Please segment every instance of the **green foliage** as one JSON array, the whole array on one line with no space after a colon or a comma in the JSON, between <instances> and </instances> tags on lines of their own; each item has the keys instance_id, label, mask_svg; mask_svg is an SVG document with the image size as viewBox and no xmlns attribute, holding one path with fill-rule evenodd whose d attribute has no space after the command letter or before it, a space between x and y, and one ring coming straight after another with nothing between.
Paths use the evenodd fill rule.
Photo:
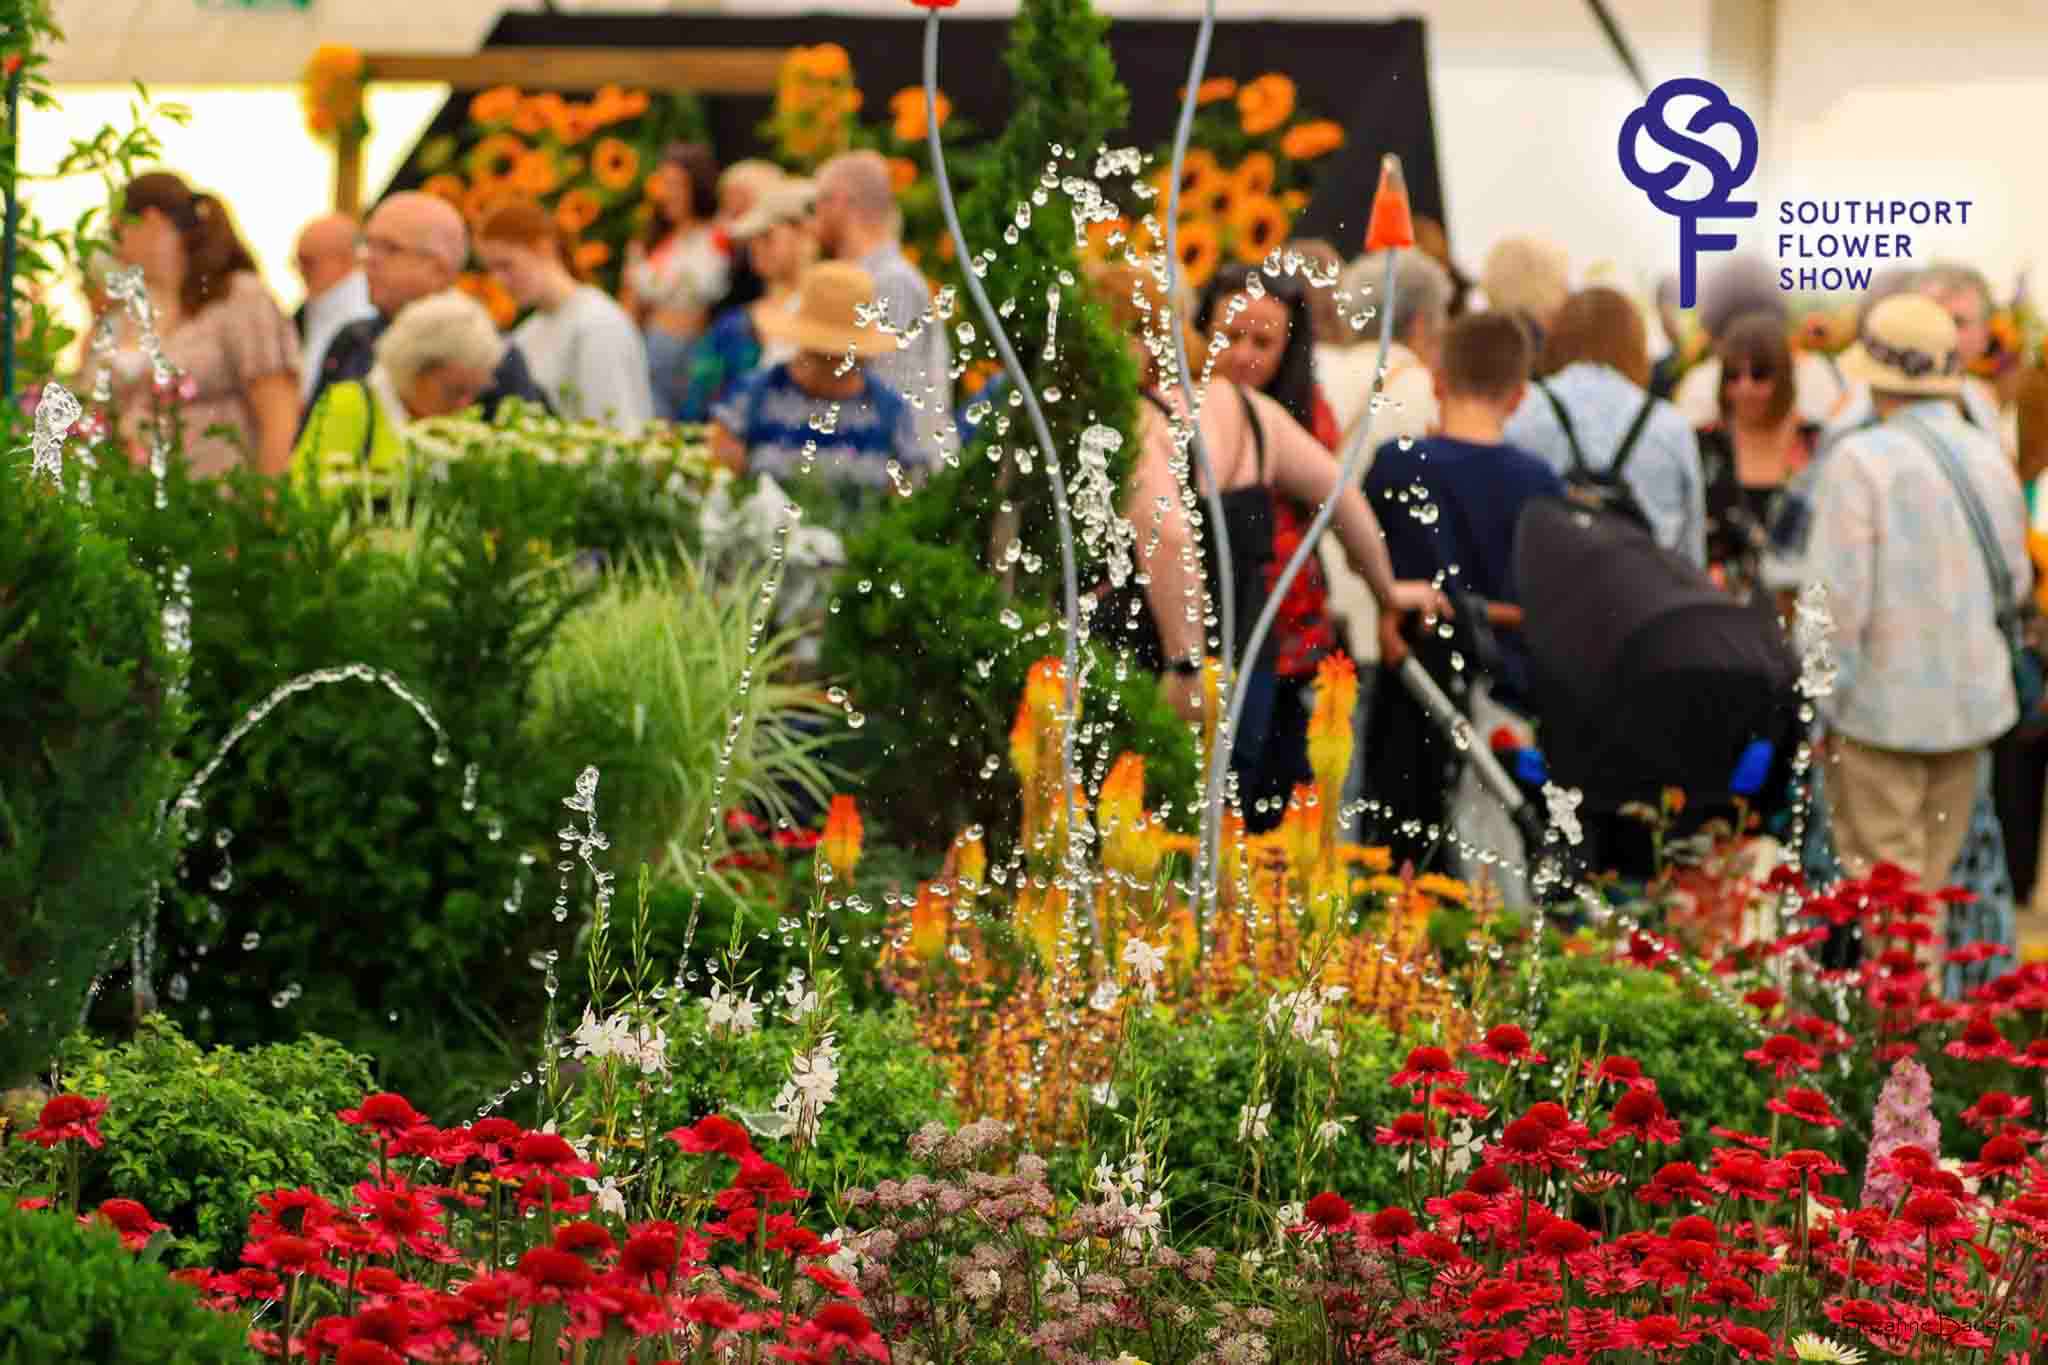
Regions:
<instances>
[{"instance_id":1,"label":"green foliage","mask_svg":"<svg viewBox=\"0 0 2048 1365\"><path fill-rule=\"evenodd\" d=\"M842 772L825 759L841 724L837 709L817 689L787 682L797 636L788 630L765 633L750 656L749 645L766 572L756 567L738 584L712 584L687 563L672 573L657 563L637 563L607 579L595 600L566 623L539 668L528 736L536 752L602 757L599 815L620 866L654 861L685 882L726 880L714 863L726 846L715 809L740 805L782 822L804 805L822 809ZM723 764L723 787L710 780Z\"/></svg>"},{"instance_id":2,"label":"green foliage","mask_svg":"<svg viewBox=\"0 0 2048 1365\"><path fill-rule=\"evenodd\" d=\"M0 456L0 1084L25 1077L44 1063L57 1039L76 1026L94 974L107 966L141 916L152 883L168 866L158 816L176 775L169 754L180 711L171 691L176 663L164 648L157 600L148 577L130 564L120 542L89 527L77 501L14 455ZM24 433L12 424L0 437L9 450L23 442Z\"/></svg>"},{"instance_id":3,"label":"green foliage","mask_svg":"<svg viewBox=\"0 0 2048 1365\"><path fill-rule=\"evenodd\" d=\"M258 1359L246 1344L245 1320L201 1307L190 1287L174 1282L162 1266L125 1250L112 1230L80 1227L54 1214L0 1210L0 1324L0 1365L50 1365L54 1362L92 1362L96 1365L238 1365Z\"/></svg>"},{"instance_id":4,"label":"green foliage","mask_svg":"<svg viewBox=\"0 0 2048 1365\"><path fill-rule=\"evenodd\" d=\"M908 1175L916 1169L907 1151L908 1138L929 1121L952 1122L943 1070L916 1041L907 1013L892 1011L852 1011L836 1020L839 1080L837 1095L822 1115L820 1145L810 1154L807 1179L826 1192ZM705 1030L705 1010L695 1005L679 1015L670 1030L672 1082L650 1101L648 1125L660 1134L709 1114L766 1111L785 1081L799 1030L762 1010L765 1027L734 1042L712 1036ZM757 1139L757 1148L770 1159L789 1166L793 1159L784 1141Z\"/></svg>"},{"instance_id":5,"label":"green foliage","mask_svg":"<svg viewBox=\"0 0 2048 1365\"><path fill-rule=\"evenodd\" d=\"M1118 1107L1091 1110L1091 1154L1066 1149L1052 1157L1056 1170L1092 1161L1097 1154L1125 1150L1131 1111L1141 1104L1158 1128L1153 1165L1162 1170L1176 1239L1218 1240L1210 1224L1229 1221L1251 1186L1253 1142L1239 1139L1242 1111L1254 1089L1263 1050L1267 1055L1265 1102L1270 1103L1269 1139L1255 1143L1261 1153L1260 1198L1282 1203L1334 1188L1363 1210L1406 1200L1406 1193L1392 1149L1373 1144L1373 1130L1404 1109L1405 1095L1386 1086L1411 1045L1376 1022L1354 1019L1341 1023L1341 1054L1333 1112L1345 1131L1333 1148L1318 1154L1307 1139L1322 1120L1326 1072L1311 1097L1303 1067L1271 1062L1278 1043L1263 1028L1260 1004L1243 996L1188 1027L1163 1015L1131 1014ZM1088 1172L1076 1168L1065 1179L1080 1182Z\"/></svg>"},{"instance_id":6,"label":"green foliage","mask_svg":"<svg viewBox=\"0 0 2048 1365\"><path fill-rule=\"evenodd\" d=\"M1538 1049L1556 1061L1577 1052L1587 1061L1602 1053L1636 1058L1686 1135L1683 1144L1668 1150L1666 1159L1704 1162L1709 1150L1724 1144L1708 1132L1713 1125L1749 1133L1768 1133L1772 1119L1763 1106L1774 1093L1771 1081L1741 1055L1756 1044L1755 1035L1726 1007L1665 975L1593 957L1560 957L1545 963L1539 1021L1524 1020Z\"/></svg>"},{"instance_id":7,"label":"green foliage","mask_svg":"<svg viewBox=\"0 0 2048 1365\"><path fill-rule=\"evenodd\" d=\"M987 759L1004 753L1003 739L1027 669L1039 656L1061 653L1061 552L1049 480L1022 409L1004 409L983 423L958 469L942 472L911 498L893 503L874 530L852 543L840 593L845 607L829 626L825 658L871 718L872 795L891 815L895 837L938 846L969 822L1007 829L1012 797L979 776ZM1091 155L1125 121L1129 105L1104 42L1107 24L1086 0L1026 0L1012 25L1007 60L1015 108L959 208L969 248L994 255L981 281L995 306L1016 305L1005 325L1034 393L1061 395L1044 406L1055 449L1070 463L1086 427L1106 424L1125 438L1109 472L1121 490L1135 454L1136 374L1127 344L1082 282L1071 216L1062 200L1040 207L1012 245L1006 235L1020 206L1031 207L1055 143L1073 157ZM1193 764L1187 739L1167 713L1150 678L1115 680L1105 658L1088 680L1112 694L1091 700L1091 712L1116 715L1110 744L1145 752L1162 794L1191 790ZM1047 290L1062 292L1054 359L1047 360ZM1084 591L1103 576L1085 554L1078 570ZM1015 563L990 562L1009 542L1011 526L1020 555ZM1005 608L1024 618L1020 631L999 624ZM902 583L903 597L880 589Z\"/></svg>"},{"instance_id":8,"label":"green foliage","mask_svg":"<svg viewBox=\"0 0 2048 1365\"><path fill-rule=\"evenodd\" d=\"M371 1086L368 1064L327 1039L309 1034L293 1042L247 1049L200 1049L167 1018L153 1014L130 1041L113 1045L79 1034L62 1045L58 1066L64 1088L109 1102L99 1127L107 1145L87 1152L82 1171L83 1207L117 1196L140 1201L171 1228L170 1258L192 1265L234 1265L258 1194L306 1184L331 1199L340 1198L362 1176L366 1149L361 1137L336 1119L338 1110L358 1103ZM15 1142L0 1150L0 1184L32 1182L57 1159L38 1148Z\"/></svg>"}]
</instances>

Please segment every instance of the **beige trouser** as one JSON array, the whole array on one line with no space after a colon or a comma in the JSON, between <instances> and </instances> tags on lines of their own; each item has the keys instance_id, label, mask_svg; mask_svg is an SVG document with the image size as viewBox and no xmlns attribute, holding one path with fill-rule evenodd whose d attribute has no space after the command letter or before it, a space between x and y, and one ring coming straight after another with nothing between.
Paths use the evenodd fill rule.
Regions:
<instances>
[{"instance_id":1,"label":"beige trouser","mask_svg":"<svg viewBox=\"0 0 2048 1365\"><path fill-rule=\"evenodd\" d=\"M1981 748L1937 754L1911 753L1881 749L1835 735L1826 782L1836 853L1850 876L1866 875L1877 862L1890 861L1913 874L1929 892L1944 886L1963 849L1977 792Z\"/></svg>"}]
</instances>

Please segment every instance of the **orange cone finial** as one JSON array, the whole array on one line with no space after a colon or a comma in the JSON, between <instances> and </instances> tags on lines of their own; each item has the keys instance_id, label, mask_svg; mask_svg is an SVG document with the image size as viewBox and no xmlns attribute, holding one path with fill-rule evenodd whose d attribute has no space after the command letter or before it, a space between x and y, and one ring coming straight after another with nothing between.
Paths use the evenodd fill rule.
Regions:
<instances>
[{"instance_id":1,"label":"orange cone finial","mask_svg":"<svg viewBox=\"0 0 2048 1365\"><path fill-rule=\"evenodd\" d=\"M1382 157L1381 175L1372 203L1365 248L1368 253L1396 247L1411 247L1416 244L1410 202L1399 160L1396 155L1389 153Z\"/></svg>"}]
</instances>

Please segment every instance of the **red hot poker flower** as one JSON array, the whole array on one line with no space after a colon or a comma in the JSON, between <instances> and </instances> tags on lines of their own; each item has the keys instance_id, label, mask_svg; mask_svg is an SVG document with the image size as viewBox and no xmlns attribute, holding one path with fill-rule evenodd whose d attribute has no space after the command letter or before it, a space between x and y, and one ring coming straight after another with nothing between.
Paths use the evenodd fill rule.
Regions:
<instances>
[{"instance_id":1,"label":"red hot poker flower","mask_svg":"<svg viewBox=\"0 0 2048 1365\"><path fill-rule=\"evenodd\" d=\"M21 1133L23 1140L52 1148L64 1142L78 1140L97 1150L104 1145L97 1125L108 1106L108 1101L74 1094L60 1094L47 1101L41 1109L37 1125Z\"/></svg>"}]
</instances>

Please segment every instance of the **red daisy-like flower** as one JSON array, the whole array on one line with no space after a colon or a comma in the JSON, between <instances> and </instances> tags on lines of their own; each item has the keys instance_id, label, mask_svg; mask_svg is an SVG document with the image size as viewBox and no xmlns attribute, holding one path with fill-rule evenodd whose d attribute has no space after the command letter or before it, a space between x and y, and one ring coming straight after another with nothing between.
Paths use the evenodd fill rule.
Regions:
<instances>
[{"instance_id":1,"label":"red daisy-like flower","mask_svg":"<svg viewBox=\"0 0 2048 1365\"><path fill-rule=\"evenodd\" d=\"M1512 1328L1464 1332L1451 1343L1456 1365L1493 1365L1497 1362L1519 1361L1527 1348L1529 1339L1524 1332Z\"/></svg>"},{"instance_id":2,"label":"red daisy-like flower","mask_svg":"<svg viewBox=\"0 0 2048 1365\"><path fill-rule=\"evenodd\" d=\"M1679 1199L1687 1199L1697 1203L1707 1203L1713 1195L1699 1170L1689 1163L1675 1162L1663 1165L1635 1193L1639 1201L1656 1206L1667 1205Z\"/></svg>"},{"instance_id":3,"label":"red daisy-like flower","mask_svg":"<svg viewBox=\"0 0 2048 1365\"><path fill-rule=\"evenodd\" d=\"M1495 1278L1482 1281L1468 1293L1460 1321L1471 1326L1483 1326L1497 1323L1509 1316L1526 1312L1538 1303L1527 1285L1511 1280Z\"/></svg>"},{"instance_id":4,"label":"red daisy-like flower","mask_svg":"<svg viewBox=\"0 0 2048 1365\"><path fill-rule=\"evenodd\" d=\"M1783 992L1774 988L1765 987L1750 991L1742 997L1743 1002L1767 1016L1775 1010L1784 1002Z\"/></svg>"},{"instance_id":5,"label":"red daisy-like flower","mask_svg":"<svg viewBox=\"0 0 2048 1365\"><path fill-rule=\"evenodd\" d=\"M1303 1214L1304 1220L1327 1233L1348 1224L1353 1216L1352 1206L1339 1194L1326 1190L1307 1201Z\"/></svg>"},{"instance_id":6,"label":"red daisy-like flower","mask_svg":"<svg viewBox=\"0 0 2048 1365\"><path fill-rule=\"evenodd\" d=\"M813 1263L802 1267L800 1273L830 1293L842 1298L855 1299L861 1297L857 1285L823 1265Z\"/></svg>"},{"instance_id":7,"label":"red daisy-like flower","mask_svg":"<svg viewBox=\"0 0 2048 1365\"><path fill-rule=\"evenodd\" d=\"M1584 1074L1599 1083L1611 1082L1630 1088L1656 1088L1654 1080L1645 1075L1638 1059L1622 1055L1613 1055L1601 1059L1597 1064L1590 1062L1584 1064Z\"/></svg>"},{"instance_id":8,"label":"red daisy-like flower","mask_svg":"<svg viewBox=\"0 0 2048 1365\"><path fill-rule=\"evenodd\" d=\"M250 1235L258 1240L279 1232L307 1236L310 1231L332 1221L336 1215L336 1209L330 1202L309 1188L302 1186L291 1190L280 1189L258 1195L258 1211L250 1216Z\"/></svg>"},{"instance_id":9,"label":"red daisy-like flower","mask_svg":"<svg viewBox=\"0 0 2048 1365\"><path fill-rule=\"evenodd\" d=\"M1549 1059L1543 1054L1534 1050L1530 1037L1524 1029L1512 1024L1504 1024L1489 1030L1480 1044L1466 1047L1466 1054L1495 1064L1504 1066L1525 1065L1540 1065Z\"/></svg>"},{"instance_id":10,"label":"red daisy-like flower","mask_svg":"<svg viewBox=\"0 0 2048 1365\"><path fill-rule=\"evenodd\" d=\"M1486 1118L1492 1111L1476 1099L1464 1087L1453 1086L1428 1092L1429 1108L1443 1111L1455 1117L1464 1117L1477 1120Z\"/></svg>"},{"instance_id":11,"label":"red daisy-like flower","mask_svg":"<svg viewBox=\"0 0 2048 1365\"><path fill-rule=\"evenodd\" d=\"M1820 1066L1820 1057L1816 1049L1804 1040L1791 1034L1780 1033L1767 1040L1761 1047L1744 1052L1745 1058L1769 1070L1780 1080L1784 1080L1800 1071L1814 1071Z\"/></svg>"},{"instance_id":12,"label":"red daisy-like flower","mask_svg":"<svg viewBox=\"0 0 2048 1365\"><path fill-rule=\"evenodd\" d=\"M1774 1361L1777 1357L1777 1344L1771 1336L1756 1327L1724 1321L1716 1323L1711 1330L1742 1361Z\"/></svg>"},{"instance_id":13,"label":"red daisy-like flower","mask_svg":"<svg viewBox=\"0 0 2048 1365\"><path fill-rule=\"evenodd\" d=\"M1537 1254L1550 1259L1565 1259L1582 1254L1593 1246L1593 1234L1578 1223L1560 1218L1548 1222L1532 1237L1531 1246Z\"/></svg>"},{"instance_id":14,"label":"red daisy-like flower","mask_svg":"<svg viewBox=\"0 0 2048 1365\"><path fill-rule=\"evenodd\" d=\"M1650 969L1673 959L1675 955L1669 945L1661 939L1640 929L1631 932L1619 955L1622 959L1639 968Z\"/></svg>"},{"instance_id":15,"label":"red daisy-like flower","mask_svg":"<svg viewBox=\"0 0 2048 1365\"><path fill-rule=\"evenodd\" d=\"M487 1162L498 1164L509 1159L512 1148L524 1134L524 1129L514 1121L502 1117L492 1116L477 1121L466 1128L467 1135L476 1145L478 1155Z\"/></svg>"},{"instance_id":16,"label":"red daisy-like flower","mask_svg":"<svg viewBox=\"0 0 2048 1365\"><path fill-rule=\"evenodd\" d=\"M511 1160L503 1165L500 1173L518 1178L536 1175L547 1175L564 1180L574 1177L595 1177L598 1173L597 1165L579 1157L574 1147L564 1137L549 1133L526 1133L513 1146Z\"/></svg>"},{"instance_id":17,"label":"red daisy-like flower","mask_svg":"<svg viewBox=\"0 0 2048 1365\"><path fill-rule=\"evenodd\" d=\"M753 1153L752 1143L745 1129L733 1120L715 1114L706 1116L691 1126L672 1130L667 1136L686 1153L724 1155L737 1160Z\"/></svg>"},{"instance_id":18,"label":"red daisy-like flower","mask_svg":"<svg viewBox=\"0 0 2048 1365\"><path fill-rule=\"evenodd\" d=\"M1971 1224L1963 1217L1955 1200L1943 1193L1926 1191L1908 1197L1896 1220L1917 1235L1937 1245L1968 1239L1972 1234Z\"/></svg>"},{"instance_id":19,"label":"red daisy-like flower","mask_svg":"<svg viewBox=\"0 0 2048 1365\"><path fill-rule=\"evenodd\" d=\"M1703 1177L1704 1184L1728 1198L1775 1203L1787 1182L1787 1173L1781 1165L1748 1151L1725 1149L1718 1153L1716 1163Z\"/></svg>"},{"instance_id":20,"label":"red daisy-like flower","mask_svg":"<svg viewBox=\"0 0 2048 1365\"><path fill-rule=\"evenodd\" d=\"M1783 1095L1767 1101L1766 1107L1770 1112L1793 1118L1808 1124L1825 1128L1841 1127L1841 1120L1833 1113L1830 1101L1822 1092L1809 1087L1788 1087Z\"/></svg>"},{"instance_id":21,"label":"red daisy-like flower","mask_svg":"<svg viewBox=\"0 0 2048 1365\"><path fill-rule=\"evenodd\" d=\"M679 1314L685 1319L720 1331L739 1330L753 1315L745 1313L738 1304L720 1295L709 1293L702 1293L683 1300L679 1306Z\"/></svg>"},{"instance_id":22,"label":"red daisy-like flower","mask_svg":"<svg viewBox=\"0 0 2048 1365\"><path fill-rule=\"evenodd\" d=\"M1964 1122L1979 1131L1991 1133L2032 1113L2033 1103L2031 1098L2015 1096L2006 1092L1993 1090L1985 1092L1960 1115Z\"/></svg>"},{"instance_id":23,"label":"red daisy-like flower","mask_svg":"<svg viewBox=\"0 0 2048 1365\"><path fill-rule=\"evenodd\" d=\"M1620 1095L1611 1111L1609 1127L1594 1139L1593 1145L1604 1150L1625 1138L1633 1139L1639 1146L1677 1143L1682 1135L1677 1123L1669 1117L1665 1104L1654 1091L1630 1090Z\"/></svg>"},{"instance_id":24,"label":"red daisy-like flower","mask_svg":"<svg viewBox=\"0 0 2048 1365\"><path fill-rule=\"evenodd\" d=\"M1485 1154L1488 1162L1506 1166L1530 1168L1547 1172L1578 1169L1583 1163L1583 1157L1559 1141L1558 1133L1538 1116L1526 1115L1507 1124L1498 1143L1488 1146Z\"/></svg>"},{"instance_id":25,"label":"red daisy-like flower","mask_svg":"<svg viewBox=\"0 0 2048 1365\"><path fill-rule=\"evenodd\" d=\"M828 1359L837 1351L854 1352L885 1363L889 1358L886 1344L861 1309L847 1303L828 1303L818 1309L808 1321L800 1324L791 1334L796 1340L825 1354Z\"/></svg>"},{"instance_id":26,"label":"red daisy-like flower","mask_svg":"<svg viewBox=\"0 0 2048 1365\"><path fill-rule=\"evenodd\" d=\"M251 1264L263 1266L282 1276L318 1273L328 1268L322 1244L310 1238L286 1233L280 1233L249 1243L243 1248L243 1259Z\"/></svg>"},{"instance_id":27,"label":"red daisy-like flower","mask_svg":"<svg viewBox=\"0 0 2048 1365\"><path fill-rule=\"evenodd\" d=\"M1390 1077L1389 1084L1396 1088L1412 1088L1443 1085L1463 1086L1469 1080L1468 1073L1455 1068L1450 1053L1443 1048L1432 1046L1422 1046L1412 1049L1402 1070Z\"/></svg>"},{"instance_id":28,"label":"red daisy-like flower","mask_svg":"<svg viewBox=\"0 0 2048 1365\"><path fill-rule=\"evenodd\" d=\"M553 1240L554 1249L582 1256L603 1258L611 1255L616 1247L612 1234L603 1225L587 1220L562 1223L557 1227Z\"/></svg>"},{"instance_id":29,"label":"red daisy-like flower","mask_svg":"<svg viewBox=\"0 0 2048 1365\"><path fill-rule=\"evenodd\" d=\"M2048 1037L2031 1040L2023 1050L2014 1056L2012 1060L2017 1065L2024 1067L2048 1069Z\"/></svg>"},{"instance_id":30,"label":"red daisy-like flower","mask_svg":"<svg viewBox=\"0 0 2048 1365\"><path fill-rule=\"evenodd\" d=\"M89 1224L96 1219L105 1223L116 1231L125 1247L133 1252L142 1250L156 1231L164 1230L168 1225L154 1219L143 1204L133 1199L113 1198L102 1202L92 1215L81 1216L79 1222Z\"/></svg>"},{"instance_id":31,"label":"red daisy-like flower","mask_svg":"<svg viewBox=\"0 0 2048 1365\"><path fill-rule=\"evenodd\" d=\"M335 1357L335 1365L409 1365L405 1356L380 1342L360 1339L344 1342L339 1348Z\"/></svg>"},{"instance_id":32,"label":"red daisy-like flower","mask_svg":"<svg viewBox=\"0 0 2048 1365\"><path fill-rule=\"evenodd\" d=\"M2018 1138L2001 1133L1986 1140L1976 1161L1966 1165L1965 1170L1972 1178L1981 1179L1992 1176L2016 1177L2026 1170L2028 1152L2026 1145Z\"/></svg>"},{"instance_id":33,"label":"red daisy-like flower","mask_svg":"<svg viewBox=\"0 0 2048 1365\"><path fill-rule=\"evenodd\" d=\"M593 1279L592 1270L580 1256L551 1247L534 1247L521 1257L514 1271L528 1298L535 1302L555 1303L587 1287Z\"/></svg>"},{"instance_id":34,"label":"red daisy-like flower","mask_svg":"<svg viewBox=\"0 0 2048 1365\"><path fill-rule=\"evenodd\" d=\"M1447 1140L1432 1135L1429 1114L1419 1111L1409 1111L1396 1115L1391 1124L1380 1125L1376 1128L1374 1140L1377 1145L1394 1146L1411 1146L1425 1142L1429 1147L1439 1149L1448 1147Z\"/></svg>"},{"instance_id":35,"label":"red daisy-like flower","mask_svg":"<svg viewBox=\"0 0 2048 1365\"><path fill-rule=\"evenodd\" d=\"M1667 1314L1651 1314L1638 1319L1633 1324L1631 1342L1637 1348L1654 1355L1687 1349L1699 1339L1700 1333L1698 1329L1682 1327L1677 1317Z\"/></svg>"},{"instance_id":36,"label":"red daisy-like flower","mask_svg":"<svg viewBox=\"0 0 2048 1365\"><path fill-rule=\"evenodd\" d=\"M767 1204L794 1203L804 1198L807 1191L794 1189L782 1167L749 1154L741 1160L739 1170L733 1178L730 1191L749 1193Z\"/></svg>"},{"instance_id":37,"label":"red daisy-like flower","mask_svg":"<svg viewBox=\"0 0 2048 1365\"><path fill-rule=\"evenodd\" d=\"M380 1092L367 1095L357 1108L340 1110L338 1115L345 1123L370 1129L387 1141L397 1138L410 1129L426 1121L401 1094Z\"/></svg>"},{"instance_id":38,"label":"red daisy-like flower","mask_svg":"<svg viewBox=\"0 0 2048 1365\"><path fill-rule=\"evenodd\" d=\"M1961 1036L1947 1044L1943 1051L1949 1056L1971 1061L2003 1060L2012 1057L2014 1050L2009 1040L2004 1037L1990 1013L1981 1011L1972 1015Z\"/></svg>"},{"instance_id":39,"label":"red daisy-like flower","mask_svg":"<svg viewBox=\"0 0 2048 1365\"><path fill-rule=\"evenodd\" d=\"M647 1282L664 1289L676 1272L681 1252L681 1230L672 1222L653 1222L637 1225L632 1229L621 1251L617 1269L621 1276L634 1283Z\"/></svg>"},{"instance_id":40,"label":"red daisy-like flower","mask_svg":"<svg viewBox=\"0 0 2048 1365\"><path fill-rule=\"evenodd\" d=\"M54 1096L41 1107L37 1125L24 1131L20 1136L27 1141L50 1149L66 1141L81 1141L96 1150L104 1145L98 1129L98 1121L108 1108L108 1101L68 1093Z\"/></svg>"},{"instance_id":41,"label":"red daisy-like flower","mask_svg":"<svg viewBox=\"0 0 2048 1365\"><path fill-rule=\"evenodd\" d=\"M1381 1246L1391 1246L1415 1233L1418 1229L1418 1224L1413 1214L1406 1208L1396 1205L1381 1210L1372 1215L1367 1224L1368 1235Z\"/></svg>"},{"instance_id":42,"label":"red daisy-like flower","mask_svg":"<svg viewBox=\"0 0 2048 1365\"><path fill-rule=\"evenodd\" d=\"M837 1246L826 1242L810 1229L797 1225L784 1214L770 1221L770 1229L776 1229L766 1244L767 1249L799 1258L822 1255L830 1255Z\"/></svg>"}]
</instances>

